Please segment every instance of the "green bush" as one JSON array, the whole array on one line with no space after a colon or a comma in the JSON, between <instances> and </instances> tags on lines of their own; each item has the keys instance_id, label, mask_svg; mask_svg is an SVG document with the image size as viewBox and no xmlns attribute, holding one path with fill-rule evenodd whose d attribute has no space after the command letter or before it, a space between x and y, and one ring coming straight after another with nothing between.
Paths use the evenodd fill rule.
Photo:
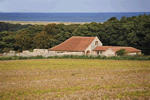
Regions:
<instances>
[{"instance_id":1,"label":"green bush","mask_svg":"<svg viewBox=\"0 0 150 100\"><path fill-rule=\"evenodd\" d=\"M31 52L33 52L33 49L28 50Z\"/></svg>"},{"instance_id":2,"label":"green bush","mask_svg":"<svg viewBox=\"0 0 150 100\"><path fill-rule=\"evenodd\" d=\"M36 56L26 57L18 56L4 57L0 57L0 60L17 60L32 59L101 59L108 60L106 59L119 60L134 60L145 61L150 60L150 56L137 56L139 57L135 56L114 56L110 57L102 56L98 55L100 56L95 56L81 55L80 56L76 55L70 55L56 56L51 56L47 57L39 56L40 55Z\"/></svg>"},{"instance_id":3,"label":"green bush","mask_svg":"<svg viewBox=\"0 0 150 100\"><path fill-rule=\"evenodd\" d=\"M1 57L0 60L13 60L13 57Z\"/></svg>"},{"instance_id":4,"label":"green bush","mask_svg":"<svg viewBox=\"0 0 150 100\"><path fill-rule=\"evenodd\" d=\"M126 50L125 49L121 49L117 51L116 50L116 54L119 56L124 56L126 54Z\"/></svg>"},{"instance_id":5,"label":"green bush","mask_svg":"<svg viewBox=\"0 0 150 100\"><path fill-rule=\"evenodd\" d=\"M25 57L19 56L18 59L23 59L21 60L25 59L28 59L28 57Z\"/></svg>"}]
</instances>

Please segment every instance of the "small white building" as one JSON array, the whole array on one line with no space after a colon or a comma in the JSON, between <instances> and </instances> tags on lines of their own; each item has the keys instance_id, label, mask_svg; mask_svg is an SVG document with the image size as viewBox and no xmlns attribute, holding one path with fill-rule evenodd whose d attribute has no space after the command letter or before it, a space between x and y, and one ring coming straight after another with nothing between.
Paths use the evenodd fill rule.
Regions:
<instances>
[{"instance_id":1,"label":"small white building","mask_svg":"<svg viewBox=\"0 0 150 100\"><path fill-rule=\"evenodd\" d=\"M62 43L54 47L49 49L49 51L53 51L55 54L60 55L93 55L98 56L96 55L111 56L118 56L116 55L116 51L117 51L121 49L126 49L127 53L127 55L132 55L141 54L141 50L139 50L135 48L131 47L127 47L113 46L101 46L103 45L101 41L99 40L97 36L95 37L83 37L73 36Z\"/></svg>"},{"instance_id":2,"label":"small white building","mask_svg":"<svg viewBox=\"0 0 150 100\"><path fill-rule=\"evenodd\" d=\"M93 55L93 50L98 46L102 46L102 44L100 40L96 37L76 37L74 36L70 38L64 42L54 47L49 49L51 51L55 51L55 53L60 54L76 55Z\"/></svg>"},{"instance_id":3,"label":"small white building","mask_svg":"<svg viewBox=\"0 0 150 100\"><path fill-rule=\"evenodd\" d=\"M116 51L120 50L121 49L125 49L127 53L126 55L140 55L141 54L141 50L139 50L135 48L131 47L127 47L115 46L98 46L92 51L94 51L96 55L103 55L108 57L109 56L117 56Z\"/></svg>"}]
</instances>

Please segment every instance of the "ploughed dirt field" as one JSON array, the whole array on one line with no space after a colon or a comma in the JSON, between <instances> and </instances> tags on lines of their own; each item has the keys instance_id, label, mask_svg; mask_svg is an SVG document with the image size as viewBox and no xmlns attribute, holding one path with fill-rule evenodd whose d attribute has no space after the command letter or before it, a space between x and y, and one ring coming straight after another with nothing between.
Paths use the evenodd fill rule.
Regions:
<instances>
[{"instance_id":1,"label":"ploughed dirt field","mask_svg":"<svg viewBox=\"0 0 150 100\"><path fill-rule=\"evenodd\" d=\"M20 100L24 99L29 100L35 100L33 99L39 100L43 99L50 100L105 100L109 99L120 100L150 100L150 61L141 61L105 60L78 59L45 59L40 60L18 60L4 61L0 61L0 99L3 100L9 99L14 100Z\"/></svg>"}]
</instances>

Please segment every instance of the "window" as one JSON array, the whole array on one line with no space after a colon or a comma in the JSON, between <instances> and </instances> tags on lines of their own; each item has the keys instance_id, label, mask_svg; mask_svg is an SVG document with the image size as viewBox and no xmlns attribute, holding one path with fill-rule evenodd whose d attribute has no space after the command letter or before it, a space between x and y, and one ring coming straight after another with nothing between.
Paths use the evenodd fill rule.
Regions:
<instances>
[{"instance_id":1,"label":"window","mask_svg":"<svg viewBox=\"0 0 150 100\"><path fill-rule=\"evenodd\" d=\"M100 54L102 54L102 51L100 51Z\"/></svg>"},{"instance_id":2,"label":"window","mask_svg":"<svg viewBox=\"0 0 150 100\"><path fill-rule=\"evenodd\" d=\"M97 55L99 55L99 51L97 51Z\"/></svg>"},{"instance_id":3,"label":"window","mask_svg":"<svg viewBox=\"0 0 150 100\"><path fill-rule=\"evenodd\" d=\"M56 52L59 53L65 53L63 52L59 51L61 52Z\"/></svg>"},{"instance_id":4,"label":"window","mask_svg":"<svg viewBox=\"0 0 150 100\"><path fill-rule=\"evenodd\" d=\"M97 51L97 55L102 54L102 51Z\"/></svg>"},{"instance_id":5,"label":"window","mask_svg":"<svg viewBox=\"0 0 150 100\"><path fill-rule=\"evenodd\" d=\"M95 45L97 46L98 45L98 41L95 41Z\"/></svg>"}]
</instances>

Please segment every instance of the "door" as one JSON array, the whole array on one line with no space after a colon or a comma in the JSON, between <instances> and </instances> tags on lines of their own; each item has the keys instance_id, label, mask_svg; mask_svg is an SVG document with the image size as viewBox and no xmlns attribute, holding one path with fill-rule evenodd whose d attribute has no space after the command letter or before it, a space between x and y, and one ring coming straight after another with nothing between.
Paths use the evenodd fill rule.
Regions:
<instances>
[{"instance_id":1,"label":"door","mask_svg":"<svg viewBox=\"0 0 150 100\"><path fill-rule=\"evenodd\" d=\"M88 50L86 53L86 55L90 55L90 51Z\"/></svg>"}]
</instances>

